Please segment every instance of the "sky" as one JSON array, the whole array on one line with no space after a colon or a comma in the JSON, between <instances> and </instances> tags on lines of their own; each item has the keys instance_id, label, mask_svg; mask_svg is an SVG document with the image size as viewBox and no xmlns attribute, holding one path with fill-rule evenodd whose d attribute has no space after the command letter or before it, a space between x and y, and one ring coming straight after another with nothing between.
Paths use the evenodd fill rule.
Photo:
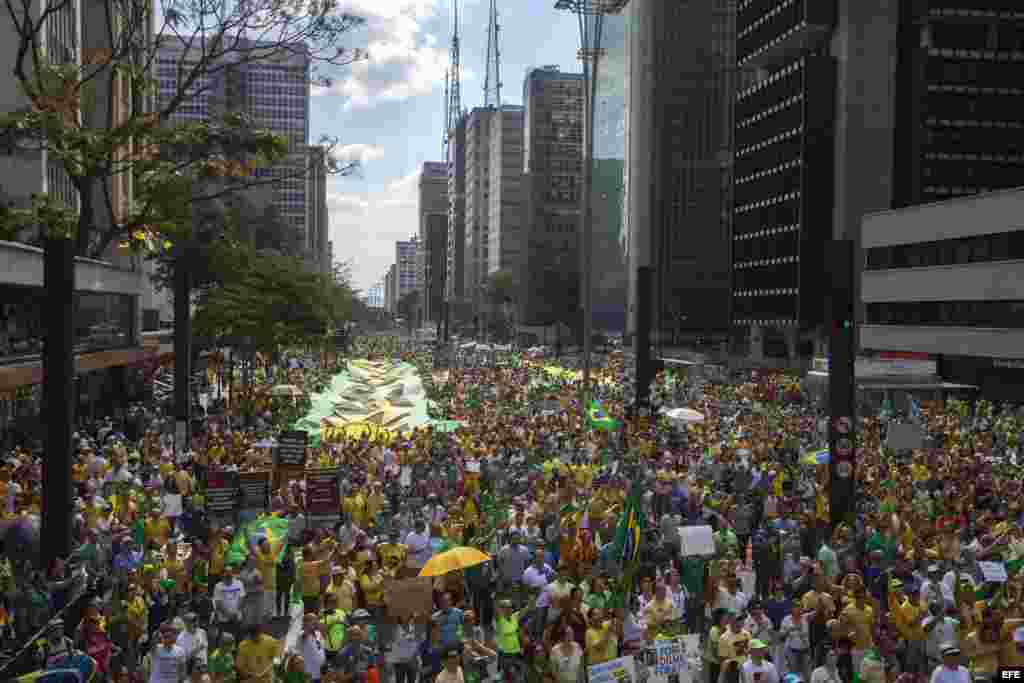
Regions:
<instances>
[{"instance_id":1,"label":"sky","mask_svg":"<svg viewBox=\"0 0 1024 683\"><path fill-rule=\"evenodd\" d=\"M328 177L328 208L335 260L350 262L353 285L365 292L382 278L395 257L395 240L405 240L418 232L417 187L419 170L425 161L443 161L444 85L452 33L452 0L341 0L343 9L366 20L365 26L350 34L349 46L368 49L369 59L334 72L330 88L314 87L311 105L311 143L324 135L338 138L338 156L362 163L357 176ZM553 9L554 0L497 0L501 38L502 104L522 104L522 83L527 68L557 64L565 71L581 71L576 59L578 32L576 16ZM482 106L489 0L459 0L463 108Z\"/></svg>"}]
</instances>

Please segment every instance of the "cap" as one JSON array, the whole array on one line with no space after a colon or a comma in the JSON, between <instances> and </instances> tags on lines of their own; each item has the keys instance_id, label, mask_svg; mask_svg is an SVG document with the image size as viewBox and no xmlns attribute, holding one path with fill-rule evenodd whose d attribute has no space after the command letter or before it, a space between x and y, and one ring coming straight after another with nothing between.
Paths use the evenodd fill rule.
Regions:
<instances>
[{"instance_id":1,"label":"cap","mask_svg":"<svg viewBox=\"0 0 1024 683\"><path fill-rule=\"evenodd\" d=\"M940 650L942 656L955 656L960 655L961 652L959 647L954 643L949 642L942 644Z\"/></svg>"},{"instance_id":2,"label":"cap","mask_svg":"<svg viewBox=\"0 0 1024 683\"><path fill-rule=\"evenodd\" d=\"M767 644L763 641L759 639L753 639L748 646L752 650L756 650L767 649Z\"/></svg>"},{"instance_id":3,"label":"cap","mask_svg":"<svg viewBox=\"0 0 1024 683\"><path fill-rule=\"evenodd\" d=\"M889 583L889 590L899 590L903 588L903 582L898 579L892 579Z\"/></svg>"},{"instance_id":4,"label":"cap","mask_svg":"<svg viewBox=\"0 0 1024 683\"><path fill-rule=\"evenodd\" d=\"M928 566L927 571L930 574L938 573L942 571L940 566L936 564L931 564L933 565Z\"/></svg>"},{"instance_id":5,"label":"cap","mask_svg":"<svg viewBox=\"0 0 1024 683\"><path fill-rule=\"evenodd\" d=\"M503 599L498 602L498 607L507 608L512 608L514 603L509 599Z\"/></svg>"}]
</instances>

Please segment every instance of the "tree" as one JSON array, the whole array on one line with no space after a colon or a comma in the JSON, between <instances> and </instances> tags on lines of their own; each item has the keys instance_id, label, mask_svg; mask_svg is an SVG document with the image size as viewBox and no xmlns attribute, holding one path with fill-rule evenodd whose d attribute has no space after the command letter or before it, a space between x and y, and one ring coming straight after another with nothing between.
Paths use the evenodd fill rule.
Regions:
<instances>
[{"instance_id":1,"label":"tree","mask_svg":"<svg viewBox=\"0 0 1024 683\"><path fill-rule=\"evenodd\" d=\"M305 3L270 0L159 0L159 7L146 0L110 0L83 13L75 0L8 0L5 4L13 40L12 74L25 107L0 115L0 147L39 159L43 153L68 182L77 200L70 205L56 193L17 199L21 206L2 212L2 233L29 226L43 233L45 286L48 300L44 359L44 398L50 409L44 486L47 491L43 513L43 562L68 553L71 539L70 460L74 370L72 324L75 254L101 258L114 243L148 251L197 240L195 207L231 194L240 188L277 183L306 173L305 164L285 174L256 175L257 167L284 159L289 153L306 154L305 142L279 136L230 106L202 121L177 122L171 118L183 105L200 95L217 79L239 65L302 55L316 76L327 67L349 64L363 55L341 47L342 37L362 20L338 11L337 0L311 0ZM173 44L181 49L176 71L161 82L174 84L155 112L146 105L157 93L158 50ZM345 172L353 166L341 163L324 153L325 172ZM63 43L53 27L71 24L70 36ZM324 139L324 148L333 148L334 140ZM79 16L85 34L79 39ZM134 186L131 201L125 188Z\"/></svg>"},{"instance_id":2,"label":"tree","mask_svg":"<svg viewBox=\"0 0 1024 683\"><path fill-rule=\"evenodd\" d=\"M414 318L419 306L419 290L412 290L404 295L398 302L397 307L398 311L406 320L407 327L410 334L411 334L415 323Z\"/></svg>"}]
</instances>

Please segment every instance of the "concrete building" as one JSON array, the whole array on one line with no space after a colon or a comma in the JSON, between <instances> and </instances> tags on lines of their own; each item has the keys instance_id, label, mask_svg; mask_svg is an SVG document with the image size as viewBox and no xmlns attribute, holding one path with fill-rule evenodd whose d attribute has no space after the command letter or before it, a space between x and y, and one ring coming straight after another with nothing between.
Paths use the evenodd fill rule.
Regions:
<instances>
[{"instance_id":1,"label":"concrete building","mask_svg":"<svg viewBox=\"0 0 1024 683\"><path fill-rule=\"evenodd\" d=\"M490 161L492 123L496 116L496 109L479 107L471 110L466 118L465 205L464 293L472 301L474 313L479 314L482 309L488 268L489 254L490 187L491 180Z\"/></svg>"},{"instance_id":2,"label":"concrete building","mask_svg":"<svg viewBox=\"0 0 1024 683\"><path fill-rule=\"evenodd\" d=\"M730 273L730 224L728 212L731 165L733 80L734 73L735 0L696 0L686 3L667 3L648 0L632 0L626 11L628 30L628 188L627 193L629 266L628 277L634 292L638 266L651 266L654 270L652 323L656 339L668 343L719 333L724 337L729 329Z\"/></svg>"},{"instance_id":3,"label":"concrete building","mask_svg":"<svg viewBox=\"0 0 1024 683\"><path fill-rule=\"evenodd\" d=\"M450 133L447 164L448 168L448 227L445 287L445 297L451 313L457 318L465 317L464 312L470 311L471 301L467 301L465 289L466 197L466 117L462 116L456 126Z\"/></svg>"},{"instance_id":4,"label":"concrete building","mask_svg":"<svg viewBox=\"0 0 1024 683\"><path fill-rule=\"evenodd\" d=\"M1016 189L867 214L862 221L863 268L862 298L866 313L860 332L861 348L866 352L912 354L936 361L939 375L948 382L976 386L984 399L1019 401L1024 389L1024 288L1020 265L1024 255L1024 232L1019 221L1024 209L1024 189Z\"/></svg>"},{"instance_id":5,"label":"concrete building","mask_svg":"<svg viewBox=\"0 0 1024 683\"><path fill-rule=\"evenodd\" d=\"M524 154L525 111L522 106L506 105L495 113L491 129L490 150L491 169L489 215L489 238L487 249L486 277L501 271L508 272L512 275L514 290L513 300L517 307L521 302L519 293L525 280L524 235L527 226L525 213Z\"/></svg>"},{"instance_id":6,"label":"concrete building","mask_svg":"<svg viewBox=\"0 0 1024 683\"><path fill-rule=\"evenodd\" d=\"M522 323L530 325L561 321L575 328L580 320L580 256L578 236L582 164L583 102L583 76L579 74L560 72L557 66L529 69L523 83L524 121L524 172L527 178L526 284L522 293Z\"/></svg>"},{"instance_id":7,"label":"concrete building","mask_svg":"<svg viewBox=\"0 0 1024 683\"><path fill-rule=\"evenodd\" d=\"M142 330L159 327L159 317L144 314L143 292L151 291L145 265L136 257L117 250L117 238L102 254L101 259L77 258L74 265L75 298L73 303L77 414L82 420L120 413L129 401L143 399L145 388L143 365L158 356L143 344ZM48 308L43 287L43 256L38 229L29 228L12 237L18 241L0 241L0 437L8 448L14 434L43 440L46 425L40 421L43 339L52 309ZM104 64L111 50L107 6L95 0L60 5L39 29L40 58L54 65L82 66L86 62L101 63L105 73L91 80L91 97L83 99L78 115L83 127L97 129L124 123L135 114L151 111L152 101L141 92L132 92L123 78L108 79L110 66ZM61 163L32 144L20 145L15 141L0 150L0 201L19 207L30 206L32 195L44 195L75 212L81 208L80 199ZM0 80L0 116L25 109L29 104L13 75L19 36L8 11L0 12L0 43L9 47L0 56L0 69L7 77ZM109 179L112 214L99 188L93 196L95 226L102 232L121 219L134 194L132 173L118 173ZM38 21L42 4L28 3L34 21ZM33 55L29 52L27 66L31 73Z\"/></svg>"},{"instance_id":8,"label":"concrete building","mask_svg":"<svg viewBox=\"0 0 1024 683\"><path fill-rule=\"evenodd\" d=\"M392 314L396 314L397 310L396 304L397 300L396 293L396 289L397 271L396 264L392 264L389 268L385 276L385 309Z\"/></svg>"},{"instance_id":9,"label":"concrete building","mask_svg":"<svg viewBox=\"0 0 1024 683\"><path fill-rule=\"evenodd\" d=\"M420 249L418 255L422 289L421 298L424 320L436 323L442 319L444 302L444 282L447 245L448 207L448 169L444 162L425 162L422 167L419 181L418 204Z\"/></svg>"},{"instance_id":10,"label":"concrete building","mask_svg":"<svg viewBox=\"0 0 1024 683\"><path fill-rule=\"evenodd\" d=\"M307 260L311 269L328 275L333 267L329 236L329 215L327 209L327 167L326 148L312 145L309 149L309 159L310 169L308 177L307 212L307 222L308 228L304 245Z\"/></svg>"},{"instance_id":11,"label":"concrete building","mask_svg":"<svg viewBox=\"0 0 1024 683\"><path fill-rule=\"evenodd\" d=\"M366 303L369 308L374 309L384 309L385 291L385 286L384 282L377 282L368 289L366 297Z\"/></svg>"}]
</instances>

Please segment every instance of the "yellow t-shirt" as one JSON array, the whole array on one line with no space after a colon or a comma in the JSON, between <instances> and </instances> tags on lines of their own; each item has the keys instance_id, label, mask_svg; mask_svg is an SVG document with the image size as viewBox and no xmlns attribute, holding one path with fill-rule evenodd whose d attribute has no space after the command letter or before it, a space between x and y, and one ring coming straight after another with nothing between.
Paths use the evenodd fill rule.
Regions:
<instances>
[{"instance_id":1,"label":"yellow t-shirt","mask_svg":"<svg viewBox=\"0 0 1024 683\"><path fill-rule=\"evenodd\" d=\"M874 609L869 605L865 604L862 609L858 608L852 603L843 610L842 615L853 627L854 631L854 648L865 650L873 647L873 636L872 629L874 622Z\"/></svg>"},{"instance_id":2,"label":"yellow t-shirt","mask_svg":"<svg viewBox=\"0 0 1024 683\"><path fill-rule=\"evenodd\" d=\"M236 664L239 673L249 677L251 681L258 683L271 683L273 679L273 660L281 654L282 648L280 641L262 633L256 640L244 640L239 646Z\"/></svg>"},{"instance_id":3,"label":"yellow t-shirt","mask_svg":"<svg viewBox=\"0 0 1024 683\"><path fill-rule=\"evenodd\" d=\"M616 658L618 647L618 638L614 634L607 636L611 624L606 622L600 627L588 628L586 632L586 651L590 665L601 664ZM607 641L602 644L602 640L607 637Z\"/></svg>"},{"instance_id":4,"label":"yellow t-shirt","mask_svg":"<svg viewBox=\"0 0 1024 683\"><path fill-rule=\"evenodd\" d=\"M145 522L144 527L144 533L147 544L151 541L155 540L160 546L164 546L168 541L170 534L170 524L166 518L160 517L155 519L151 519Z\"/></svg>"},{"instance_id":5,"label":"yellow t-shirt","mask_svg":"<svg viewBox=\"0 0 1024 683\"><path fill-rule=\"evenodd\" d=\"M302 563L302 579L303 595L309 597L317 597L321 595L321 577L325 576L328 570L328 564L326 560L307 561L305 559Z\"/></svg>"},{"instance_id":6,"label":"yellow t-shirt","mask_svg":"<svg viewBox=\"0 0 1024 683\"><path fill-rule=\"evenodd\" d=\"M276 590L276 555L272 548L265 552L258 547L255 552L255 561L262 580L265 591L272 591Z\"/></svg>"},{"instance_id":7,"label":"yellow t-shirt","mask_svg":"<svg viewBox=\"0 0 1024 683\"><path fill-rule=\"evenodd\" d=\"M905 597L902 603L893 607L890 613L890 619L900 636L908 641L921 642L927 638L920 620L923 609Z\"/></svg>"},{"instance_id":8,"label":"yellow t-shirt","mask_svg":"<svg viewBox=\"0 0 1024 683\"><path fill-rule=\"evenodd\" d=\"M718 651L720 661L723 666L731 660L741 661L747 656L749 648L749 643L751 639L751 635L748 631L744 630L738 632L728 631L723 632L719 639Z\"/></svg>"},{"instance_id":9,"label":"yellow t-shirt","mask_svg":"<svg viewBox=\"0 0 1024 683\"><path fill-rule=\"evenodd\" d=\"M332 594L337 596L339 608L347 613L353 611L355 604L355 589L351 580L347 577L344 577L340 583L334 578L326 589L327 594Z\"/></svg>"},{"instance_id":10,"label":"yellow t-shirt","mask_svg":"<svg viewBox=\"0 0 1024 683\"><path fill-rule=\"evenodd\" d=\"M379 546L377 550L385 566L392 566L396 564L400 566L404 564L407 554L407 547L402 544L387 543Z\"/></svg>"},{"instance_id":11,"label":"yellow t-shirt","mask_svg":"<svg viewBox=\"0 0 1024 683\"><path fill-rule=\"evenodd\" d=\"M218 576L223 573L225 565L226 554L229 547L228 541L223 538L213 544L210 551L210 561L209 572L213 575Z\"/></svg>"},{"instance_id":12,"label":"yellow t-shirt","mask_svg":"<svg viewBox=\"0 0 1024 683\"><path fill-rule=\"evenodd\" d=\"M363 575L360 580L360 585L363 591L366 602L368 606L382 606L384 599L384 588L383 577L379 575Z\"/></svg>"}]
</instances>

